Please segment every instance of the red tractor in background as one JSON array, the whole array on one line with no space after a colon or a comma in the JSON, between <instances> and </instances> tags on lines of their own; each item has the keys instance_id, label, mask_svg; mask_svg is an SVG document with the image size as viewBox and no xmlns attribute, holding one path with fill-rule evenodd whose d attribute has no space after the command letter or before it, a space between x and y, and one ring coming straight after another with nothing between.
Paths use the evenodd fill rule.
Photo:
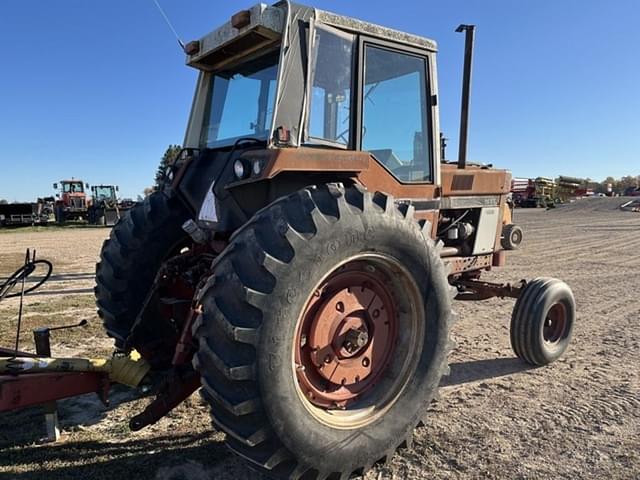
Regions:
<instances>
[{"instance_id":1,"label":"red tractor in background","mask_svg":"<svg viewBox=\"0 0 640 480\"><path fill-rule=\"evenodd\" d=\"M56 223L63 223L70 220L86 220L88 210L87 197L85 190L85 185L82 180L74 179L73 176L71 180L63 180L58 183L53 184L54 191L60 187L59 193L56 193L55 210ZM86 184L86 188L88 188L89 184Z\"/></svg>"},{"instance_id":2,"label":"red tractor in background","mask_svg":"<svg viewBox=\"0 0 640 480\"><path fill-rule=\"evenodd\" d=\"M133 202L120 202L117 197L118 185L95 185L91 186L83 181L71 178L71 180L62 180L59 184L54 182L53 187L57 190L60 185L60 192L56 194L55 207L55 217L57 223L63 223L67 221L83 220L93 225L113 226L121 216L121 214L132 206ZM91 197L88 197L86 192L91 189Z\"/></svg>"}]
</instances>

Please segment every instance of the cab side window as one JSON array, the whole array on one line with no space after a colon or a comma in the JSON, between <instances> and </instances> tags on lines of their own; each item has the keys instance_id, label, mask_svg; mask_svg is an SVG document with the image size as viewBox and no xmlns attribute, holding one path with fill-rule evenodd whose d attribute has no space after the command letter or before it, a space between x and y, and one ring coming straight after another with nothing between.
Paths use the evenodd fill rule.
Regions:
<instances>
[{"instance_id":1,"label":"cab side window","mask_svg":"<svg viewBox=\"0 0 640 480\"><path fill-rule=\"evenodd\" d=\"M347 146L350 138L350 120L351 92L354 36L329 27L320 25L316 26L310 64L312 86L308 122L308 134L312 143L325 142L337 146Z\"/></svg>"},{"instance_id":2,"label":"cab side window","mask_svg":"<svg viewBox=\"0 0 640 480\"><path fill-rule=\"evenodd\" d=\"M429 130L426 75L427 69L426 58L370 45L365 45L364 60L364 83L362 93L362 150L368 151L396 177L403 182L424 182L432 180L431 163L429 144Z\"/></svg>"}]
</instances>

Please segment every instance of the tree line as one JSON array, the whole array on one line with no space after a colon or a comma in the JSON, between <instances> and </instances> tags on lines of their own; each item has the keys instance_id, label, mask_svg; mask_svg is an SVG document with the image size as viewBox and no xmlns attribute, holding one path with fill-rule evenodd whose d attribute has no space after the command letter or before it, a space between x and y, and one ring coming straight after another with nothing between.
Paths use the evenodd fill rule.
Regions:
<instances>
[{"instance_id":1,"label":"tree line","mask_svg":"<svg viewBox=\"0 0 640 480\"><path fill-rule=\"evenodd\" d=\"M154 185L144 189L144 195L145 197L157 190L163 185L167 171L167 167L176 160L182 149L181 145L174 144L170 144L165 151L161 158L154 177Z\"/></svg>"},{"instance_id":2,"label":"tree line","mask_svg":"<svg viewBox=\"0 0 640 480\"><path fill-rule=\"evenodd\" d=\"M587 187L592 189L596 193L609 193L608 187L611 186L611 191L615 194L624 194L626 190L632 187L636 188L640 187L640 175L632 176L634 175L628 175L617 179L613 177L609 176L601 182L594 181L590 179L586 179L585 183Z\"/></svg>"}]
</instances>

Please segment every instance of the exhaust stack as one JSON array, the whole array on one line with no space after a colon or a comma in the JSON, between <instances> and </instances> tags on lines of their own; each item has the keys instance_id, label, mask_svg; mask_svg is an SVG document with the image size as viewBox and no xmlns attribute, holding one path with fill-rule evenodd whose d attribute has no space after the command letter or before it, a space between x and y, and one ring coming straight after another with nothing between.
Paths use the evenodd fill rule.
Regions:
<instances>
[{"instance_id":1,"label":"exhaust stack","mask_svg":"<svg viewBox=\"0 0 640 480\"><path fill-rule=\"evenodd\" d=\"M465 32L465 40L464 63L463 79L461 103L461 111L458 158L458 169L464 169L466 165L467 157L468 129L470 100L470 94L472 71L473 49L474 41L475 25L468 25L462 24L457 27L456 32Z\"/></svg>"}]
</instances>

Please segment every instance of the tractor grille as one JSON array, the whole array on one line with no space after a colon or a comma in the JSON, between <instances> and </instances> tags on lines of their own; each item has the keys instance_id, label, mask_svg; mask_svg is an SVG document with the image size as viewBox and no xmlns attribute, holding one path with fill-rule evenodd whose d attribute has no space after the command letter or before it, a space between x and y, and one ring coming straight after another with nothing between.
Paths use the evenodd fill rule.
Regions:
<instances>
[{"instance_id":1,"label":"tractor grille","mask_svg":"<svg viewBox=\"0 0 640 480\"><path fill-rule=\"evenodd\" d=\"M84 208L85 204L85 200L81 198L71 198L70 201L70 206L75 209L80 209Z\"/></svg>"}]
</instances>

